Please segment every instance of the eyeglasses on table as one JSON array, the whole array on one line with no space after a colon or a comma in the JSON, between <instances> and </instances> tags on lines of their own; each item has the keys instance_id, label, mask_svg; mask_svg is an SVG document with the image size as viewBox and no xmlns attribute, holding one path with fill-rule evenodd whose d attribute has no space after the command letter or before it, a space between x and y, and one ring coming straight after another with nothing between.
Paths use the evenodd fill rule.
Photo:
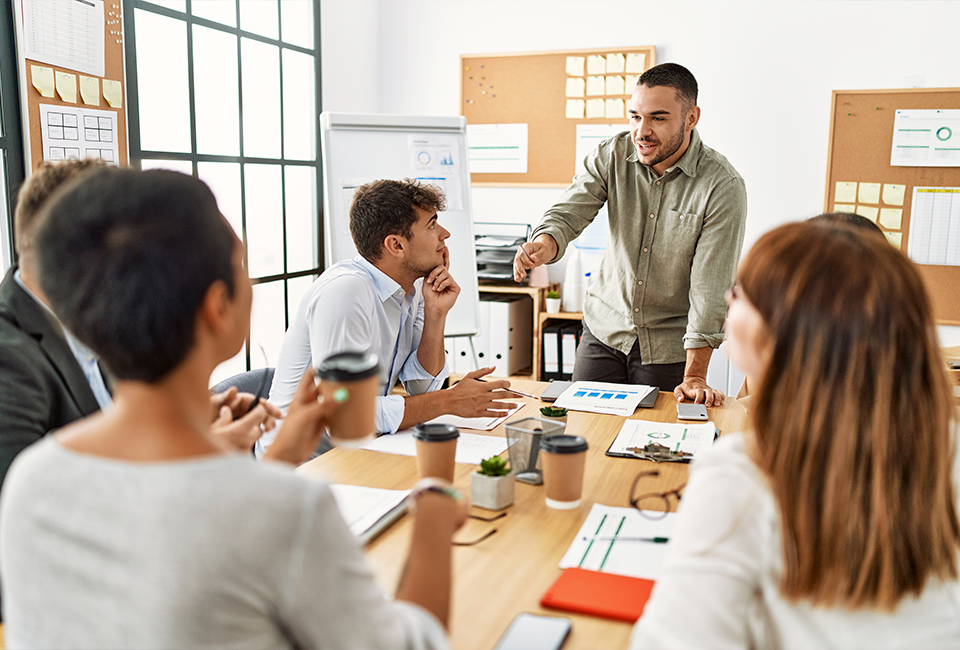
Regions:
<instances>
[{"instance_id":1,"label":"eyeglasses on table","mask_svg":"<svg viewBox=\"0 0 960 650\"><path fill-rule=\"evenodd\" d=\"M675 497L678 504L681 499L683 490L686 484L685 482L676 488L663 492L642 492L638 494L638 487L643 479L649 477L654 478L659 476L659 470L647 470L639 473L632 482L629 499L630 505L638 510L642 516L650 520L661 520L672 511L671 497Z\"/></svg>"}]
</instances>

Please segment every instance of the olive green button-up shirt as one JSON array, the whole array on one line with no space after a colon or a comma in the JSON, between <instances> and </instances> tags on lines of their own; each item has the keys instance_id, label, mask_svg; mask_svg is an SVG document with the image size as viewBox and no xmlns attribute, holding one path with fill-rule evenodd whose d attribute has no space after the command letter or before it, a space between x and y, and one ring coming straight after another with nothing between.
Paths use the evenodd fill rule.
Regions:
<instances>
[{"instance_id":1,"label":"olive green button-up shirt","mask_svg":"<svg viewBox=\"0 0 960 650\"><path fill-rule=\"evenodd\" d=\"M608 208L609 233L599 272L588 288L583 316L592 333L605 344L626 354L637 340L643 364L660 364L684 362L687 348L718 347L724 338L722 330L726 309L723 294L733 283L743 241L747 207L745 182L726 158L703 144L695 129L686 153L661 176L640 161L627 131L604 141L584 159L585 166L559 200L545 215L531 236L547 233L558 242L558 261L568 246L592 221L605 202Z\"/></svg>"}]
</instances>

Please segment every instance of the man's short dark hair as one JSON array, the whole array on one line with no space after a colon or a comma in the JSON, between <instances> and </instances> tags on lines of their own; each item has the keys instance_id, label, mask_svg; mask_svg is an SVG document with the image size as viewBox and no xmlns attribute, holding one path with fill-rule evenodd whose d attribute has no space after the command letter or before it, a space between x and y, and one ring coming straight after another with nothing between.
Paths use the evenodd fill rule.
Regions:
<instances>
[{"instance_id":1,"label":"man's short dark hair","mask_svg":"<svg viewBox=\"0 0 960 650\"><path fill-rule=\"evenodd\" d=\"M398 235L408 238L412 237L412 225L418 221L414 206L427 211L443 212L446 207L444 194L439 188L411 179L398 180L379 180L368 183L357 189L350 210L350 232L359 254L371 262L381 258L384 239L390 235Z\"/></svg>"},{"instance_id":2,"label":"man's short dark hair","mask_svg":"<svg viewBox=\"0 0 960 650\"><path fill-rule=\"evenodd\" d=\"M698 91L698 84L692 73L684 66L674 63L665 63L653 67L640 75L637 85L650 87L663 86L674 88L686 111L697 105Z\"/></svg>"},{"instance_id":3,"label":"man's short dark hair","mask_svg":"<svg viewBox=\"0 0 960 650\"><path fill-rule=\"evenodd\" d=\"M35 235L41 286L56 314L75 335L94 350L118 379L157 382L182 362L193 346L197 313L210 285L223 280L231 296L235 289L232 259L236 240L228 223L220 214L213 194L202 181L176 172L161 170L142 172L129 169L107 168L78 177L54 195L41 213Z\"/></svg>"},{"instance_id":4,"label":"man's short dark hair","mask_svg":"<svg viewBox=\"0 0 960 650\"><path fill-rule=\"evenodd\" d=\"M46 161L40 164L23 183L19 191L14 216L16 248L19 254L32 246L32 236L37 217L48 198L67 182L93 169L106 166L100 159L68 160L56 162Z\"/></svg>"}]
</instances>

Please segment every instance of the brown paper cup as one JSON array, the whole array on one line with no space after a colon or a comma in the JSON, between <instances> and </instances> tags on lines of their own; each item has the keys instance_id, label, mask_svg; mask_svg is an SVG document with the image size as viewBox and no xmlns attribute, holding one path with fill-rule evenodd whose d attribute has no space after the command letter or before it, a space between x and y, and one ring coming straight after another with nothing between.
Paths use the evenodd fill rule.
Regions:
<instances>
[{"instance_id":1,"label":"brown paper cup","mask_svg":"<svg viewBox=\"0 0 960 650\"><path fill-rule=\"evenodd\" d=\"M354 447L359 446L370 440L375 432L375 401L379 386L379 377L375 375L357 381L347 382L320 379L320 391L325 400L335 400L338 390L346 389L346 400L340 403L340 407L328 418L328 429L331 442L337 446Z\"/></svg>"},{"instance_id":2,"label":"brown paper cup","mask_svg":"<svg viewBox=\"0 0 960 650\"><path fill-rule=\"evenodd\" d=\"M438 442L427 441L416 439L416 445L418 470L420 478L432 477L440 478L452 483L454 479L457 439Z\"/></svg>"},{"instance_id":3,"label":"brown paper cup","mask_svg":"<svg viewBox=\"0 0 960 650\"><path fill-rule=\"evenodd\" d=\"M546 436L541 444L546 504L550 508L563 510L576 508L580 505L586 458L586 442L576 436ZM582 450L571 452L568 444L566 449L558 448L550 443L556 443L558 438L566 439L563 442L571 442L577 437L582 445Z\"/></svg>"}]
</instances>

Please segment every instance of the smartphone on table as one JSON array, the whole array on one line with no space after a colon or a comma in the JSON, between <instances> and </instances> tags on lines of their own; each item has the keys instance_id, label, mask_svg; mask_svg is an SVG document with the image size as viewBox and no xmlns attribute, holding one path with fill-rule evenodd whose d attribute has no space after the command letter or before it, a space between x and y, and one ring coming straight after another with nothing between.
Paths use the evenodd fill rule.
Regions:
<instances>
[{"instance_id":1,"label":"smartphone on table","mask_svg":"<svg viewBox=\"0 0 960 650\"><path fill-rule=\"evenodd\" d=\"M701 420L706 421L708 418L706 407L702 404L688 403L677 403L677 415L678 419L687 420Z\"/></svg>"},{"instance_id":2,"label":"smartphone on table","mask_svg":"<svg viewBox=\"0 0 960 650\"><path fill-rule=\"evenodd\" d=\"M496 650L558 650L562 647L568 636L571 629L571 623L569 619L561 617L536 615L528 613L520 613L515 618L496 646Z\"/></svg>"}]
</instances>

